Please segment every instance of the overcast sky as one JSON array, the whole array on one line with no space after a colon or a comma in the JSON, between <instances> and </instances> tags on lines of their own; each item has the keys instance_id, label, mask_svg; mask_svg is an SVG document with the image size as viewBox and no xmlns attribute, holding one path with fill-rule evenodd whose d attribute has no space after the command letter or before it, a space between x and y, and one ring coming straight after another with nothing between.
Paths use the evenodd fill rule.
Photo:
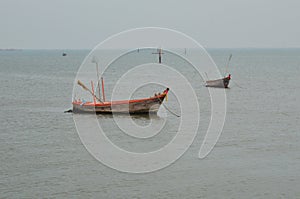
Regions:
<instances>
[{"instance_id":1,"label":"overcast sky","mask_svg":"<svg viewBox=\"0 0 300 199\"><path fill-rule=\"evenodd\" d=\"M196 0L192 1L182 0L96 0L0 0L0 48L23 48L46 49L90 49L109 36L128 29L149 26L161 27L175 29L192 37L205 47L215 48L248 47L278 48L283 47L300 47L300 0L294 0Z\"/></svg>"}]
</instances>

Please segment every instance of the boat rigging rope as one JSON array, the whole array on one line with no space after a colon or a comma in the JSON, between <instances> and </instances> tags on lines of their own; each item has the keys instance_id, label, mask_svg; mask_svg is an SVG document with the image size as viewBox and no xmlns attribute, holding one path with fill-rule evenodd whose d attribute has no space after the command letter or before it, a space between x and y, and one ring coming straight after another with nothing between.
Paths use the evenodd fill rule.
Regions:
<instances>
[{"instance_id":1,"label":"boat rigging rope","mask_svg":"<svg viewBox=\"0 0 300 199\"><path fill-rule=\"evenodd\" d=\"M179 117L181 116L171 111L166 105L162 103L163 107L167 110L172 114L175 116Z\"/></svg>"},{"instance_id":2,"label":"boat rigging rope","mask_svg":"<svg viewBox=\"0 0 300 199\"><path fill-rule=\"evenodd\" d=\"M161 103L165 109L175 116L178 117L179 117L181 116L177 114L170 110L163 102L160 98L157 98Z\"/></svg>"}]
</instances>

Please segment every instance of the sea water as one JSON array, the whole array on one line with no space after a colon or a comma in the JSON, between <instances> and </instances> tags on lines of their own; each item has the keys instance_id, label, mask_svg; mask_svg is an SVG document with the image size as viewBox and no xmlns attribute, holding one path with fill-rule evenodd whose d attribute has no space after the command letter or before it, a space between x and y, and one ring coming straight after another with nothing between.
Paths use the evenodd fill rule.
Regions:
<instances>
[{"instance_id":1,"label":"sea water","mask_svg":"<svg viewBox=\"0 0 300 199\"><path fill-rule=\"evenodd\" d=\"M212 152L205 159L199 159L198 155L210 118L210 98L202 80L195 88L201 98L201 119L198 133L192 145L185 154L171 165L161 170L145 174L123 173L105 166L92 157L83 145L77 133L72 114L63 112L71 108L73 86L77 71L89 50L67 50L67 56L62 56L62 50L36 50L0 51L0 83L1 87L0 116L0 198L61 198L65 197L86 198L251 198L299 198L300 169L300 86L299 82L300 70L300 49L209 49L210 54L223 73L229 55L233 54L229 67L232 78L230 89L226 89L227 103L226 121L221 136ZM147 152L164 146L175 134L179 119L167 112L162 112L153 121L167 119L165 131L150 140L137 141L129 136L124 135L115 125L112 117L99 115L98 119L103 125L108 137L119 146L132 151ZM110 81L119 71L115 70L105 76L107 94L110 98ZM147 125L150 119L144 116L134 116L133 120L140 125ZM166 105L175 112L179 110L171 94ZM153 94L139 91L138 96L148 97ZM192 80L195 74L186 72L187 78ZM120 116L127 120L128 116Z\"/></svg>"}]
</instances>

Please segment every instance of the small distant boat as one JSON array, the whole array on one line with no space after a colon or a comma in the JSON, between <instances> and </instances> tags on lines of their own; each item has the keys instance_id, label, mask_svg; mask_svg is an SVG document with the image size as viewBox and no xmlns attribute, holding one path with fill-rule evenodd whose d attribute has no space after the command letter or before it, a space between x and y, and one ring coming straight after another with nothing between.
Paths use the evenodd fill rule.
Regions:
<instances>
[{"instance_id":1,"label":"small distant boat","mask_svg":"<svg viewBox=\"0 0 300 199\"><path fill-rule=\"evenodd\" d=\"M206 87L211 87L224 88L228 88L228 87L231 77L230 73L228 76L221 79L214 80L210 80L206 81Z\"/></svg>"},{"instance_id":2,"label":"small distant boat","mask_svg":"<svg viewBox=\"0 0 300 199\"><path fill-rule=\"evenodd\" d=\"M230 54L228 61L225 68L225 74L227 74L229 75L225 76L224 74L224 78L222 78L214 80L207 80L205 86L208 87L226 88L228 88L230 80L231 80L231 74L229 74L228 73L227 70L228 72L228 66L230 61L232 57L232 54Z\"/></svg>"},{"instance_id":3,"label":"small distant boat","mask_svg":"<svg viewBox=\"0 0 300 199\"><path fill-rule=\"evenodd\" d=\"M67 53L63 52L65 53L62 53L62 56L67 56Z\"/></svg>"},{"instance_id":4,"label":"small distant boat","mask_svg":"<svg viewBox=\"0 0 300 199\"><path fill-rule=\"evenodd\" d=\"M95 102L82 102L81 100L77 100L73 101L73 112L76 113L94 113L98 114L107 113L125 113L136 114L153 113L157 113L167 94L169 89L166 89L163 93L152 96L154 97L139 99L127 100L115 101L99 102L93 101Z\"/></svg>"}]
</instances>

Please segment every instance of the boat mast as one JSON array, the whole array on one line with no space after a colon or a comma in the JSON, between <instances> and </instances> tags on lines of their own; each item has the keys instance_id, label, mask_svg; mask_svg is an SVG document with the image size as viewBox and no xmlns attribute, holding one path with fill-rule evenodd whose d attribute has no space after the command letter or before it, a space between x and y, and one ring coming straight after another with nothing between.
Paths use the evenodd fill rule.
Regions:
<instances>
[{"instance_id":1,"label":"boat mast","mask_svg":"<svg viewBox=\"0 0 300 199\"><path fill-rule=\"evenodd\" d=\"M104 81L103 77L101 77L102 85L102 90L103 102L105 102L105 98L104 87ZM100 91L99 90L99 92L100 92Z\"/></svg>"},{"instance_id":2,"label":"boat mast","mask_svg":"<svg viewBox=\"0 0 300 199\"><path fill-rule=\"evenodd\" d=\"M228 75L228 69L229 63L232 57L232 54L230 54L229 58L225 67L225 72L224 77L225 77L227 73Z\"/></svg>"},{"instance_id":3,"label":"boat mast","mask_svg":"<svg viewBox=\"0 0 300 199\"><path fill-rule=\"evenodd\" d=\"M100 98L99 98L89 89L79 80L77 81L78 85L79 85L85 90L87 91L94 97L99 101L102 102Z\"/></svg>"},{"instance_id":4,"label":"boat mast","mask_svg":"<svg viewBox=\"0 0 300 199\"><path fill-rule=\"evenodd\" d=\"M101 98L100 89L100 83L99 72L99 68L98 63L95 57L93 57L92 63L95 63L96 65L97 78L97 82L98 92L99 98Z\"/></svg>"},{"instance_id":5,"label":"boat mast","mask_svg":"<svg viewBox=\"0 0 300 199\"><path fill-rule=\"evenodd\" d=\"M94 84L92 80L91 81L91 85L93 97L94 104L96 104L96 98L94 92Z\"/></svg>"}]
</instances>

